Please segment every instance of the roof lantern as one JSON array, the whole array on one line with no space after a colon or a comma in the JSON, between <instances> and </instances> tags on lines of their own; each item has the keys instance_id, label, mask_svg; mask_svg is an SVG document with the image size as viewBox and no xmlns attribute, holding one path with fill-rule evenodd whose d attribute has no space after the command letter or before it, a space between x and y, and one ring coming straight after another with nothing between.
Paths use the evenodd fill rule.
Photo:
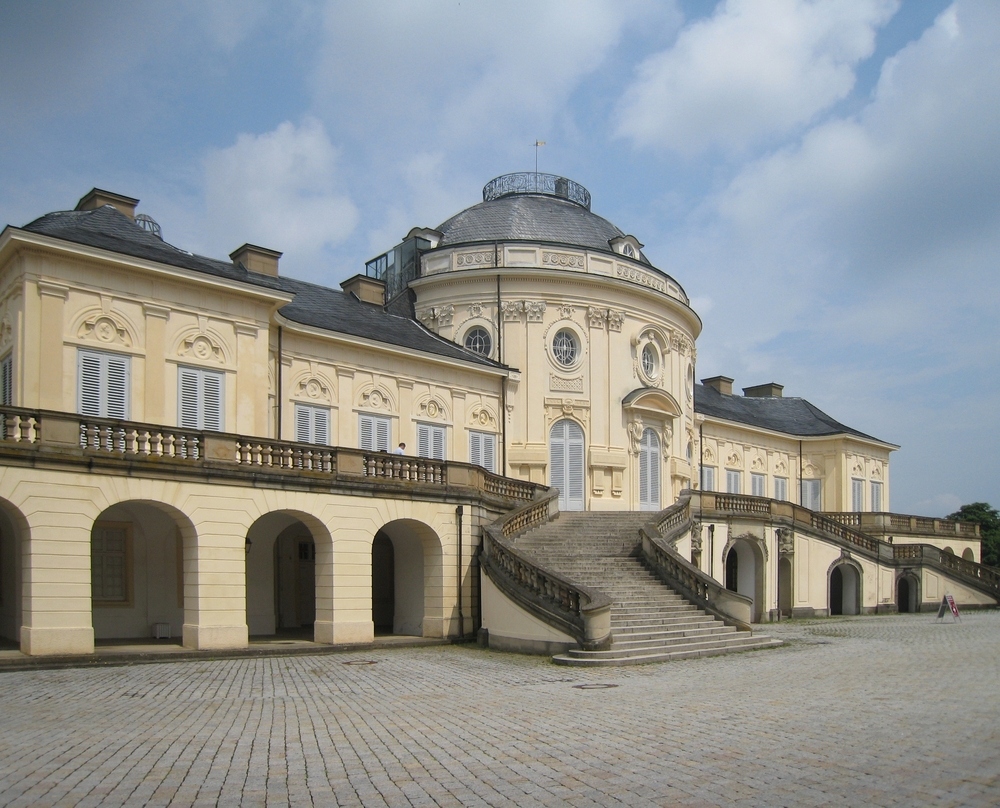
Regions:
<instances>
[{"instance_id":1,"label":"roof lantern","mask_svg":"<svg viewBox=\"0 0 1000 808\"><path fill-rule=\"evenodd\" d=\"M585 187L567 178L556 175L533 172L520 172L502 175L490 181L483 189L483 201L487 202L511 195L542 195L551 196L571 202L589 211L591 206L591 195Z\"/></svg>"}]
</instances>

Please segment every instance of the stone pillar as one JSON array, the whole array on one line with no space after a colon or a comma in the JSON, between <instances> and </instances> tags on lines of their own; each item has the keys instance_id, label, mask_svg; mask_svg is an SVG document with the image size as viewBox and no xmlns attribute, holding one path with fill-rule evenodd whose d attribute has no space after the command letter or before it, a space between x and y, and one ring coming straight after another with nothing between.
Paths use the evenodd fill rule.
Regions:
<instances>
[{"instance_id":1,"label":"stone pillar","mask_svg":"<svg viewBox=\"0 0 1000 808\"><path fill-rule=\"evenodd\" d=\"M358 428L358 418L354 411L354 380L355 372L354 368L337 367L338 385L337 398L339 405L339 436L331 436L331 441L334 445L357 448L359 444L357 432Z\"/></svg>"},{"instance_id":2,"label":"stone pillar","mask_svg":"<svg viewBox=\"0 0 1000 808\"><path fill-rule=\"evenodd\" d=\"M336 535L335 546L336 563L332 564L332 573L323 579L333 583L326 600L317 589L317 612L314 633L315 641L335 644L358 643L371 643L374 639L374 624L372 618L372 544L374 536L363 527L348 526L342 522L327 527ZM317 546L317 565L321 564L320 546Z\"/></svg>"},{"instance_id":3,"label":"stone pillar","mask_svg":"<svg viewBox=\"0 0 1000 808\"><path fill-rule=\"evenodd\" d=\"M268 427L267 398L260 393L268 389L266 346L258 358L257 338L259 331L256 326L236 323L234 327L236 335L236 427L234 431L250 435L267 435L269 431Z\"/></svg>"},{"instance_id":4,"label":"stone pillar","mask_svg":"<svg viewBox=\"0 0 1000 808\"><path fill-rule=\"evenodd\" d=\"M166 323L169 316L169 308L149 303L144 303L145 323L145 379L144 412L141 416L135 415L136 419L157 424L167 424L167 411L165 383L167 370L166 361Z\"/></svg>"},{"instance_id":5,"label":"stone pillar","mask_svg":"<svg viewBox=\"0 0 1000 808\"><path fill-rule=\"evenodd\" d=\"M68 379L64 379L64 349L63 345L64 323L64 308L68 293L68 287L45 281L39 281L37 287L41 298L38 337L39 354L43 361L44 369L40 376L38 406L43 409L62 411L76 411L76 406L68 406L68 398L76 388L75 380L67 386Z\"/></svg>"},{"instance_id":6,"label":"stone pillar","mask_svg":"<svg viewBox=\"0 0 1000 808\"><path fill-rule=\"evenodd\" d=\"M222 507L210 509L210 520L196 522L197 537L185 537L183 553L184 563L184 610L183 645L195 649L241 648L248 646L248 628L246 618L246 529L240 520L226 521Z\"/></svg>"},{"instance_id":7,"label":"stone pillar","mask_svg":"<svg viewBox=\"0 0 1000 808\"><path fill-rule=\"evenodd\" d=\"M18 506L28 517L29 533L22 556L23 608L20 638L22 652L29 655L90 654L94 652L94 638L91 597L91 530L95 515L80 513L78 500L72 503L76 507L66 508L69 503L54 490L39 493Z\"/></svg>"}]
</instances>

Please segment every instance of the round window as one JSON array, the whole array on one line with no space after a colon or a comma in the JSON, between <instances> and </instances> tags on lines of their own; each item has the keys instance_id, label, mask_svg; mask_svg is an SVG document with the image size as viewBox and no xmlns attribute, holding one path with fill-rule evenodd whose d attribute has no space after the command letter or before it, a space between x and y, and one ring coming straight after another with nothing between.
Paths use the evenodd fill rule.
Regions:
<instances>
[{"instance_id":1,"label":"round window","mask_svg":"<svg viewBox=\"0 0 1000 808\"><path fill-rule=\"evenodd\" d=\"M648 343L643 347L641 356L642 368L644 375L650 379L655 379L657 375L658 358L655 350L651 344Z\"/></svg>"},{"instance_id":2,"label":"round window","mask_svg":"<svg viewBox=\"0 0 1000 808\"><path fill-rule=\"evenodd\" d=\"M492 348L492 343L490 335L488 331L481 327L475 327L468 332L465 337L465 347L469 350L484 356L490 356Z\"/></svg>"},{"instance_id":3,"label":"round window","mask_svg":"<svg viewBox=\"0 0 1000 808\"><path fill-rule=\"evenodd\" d=\"M571 366L575 363L578 356L579 350L575 335L569 329L560 329L553 338L552 344L553 354L556 362L565 367Z\"/></svg>"}]
</instances>

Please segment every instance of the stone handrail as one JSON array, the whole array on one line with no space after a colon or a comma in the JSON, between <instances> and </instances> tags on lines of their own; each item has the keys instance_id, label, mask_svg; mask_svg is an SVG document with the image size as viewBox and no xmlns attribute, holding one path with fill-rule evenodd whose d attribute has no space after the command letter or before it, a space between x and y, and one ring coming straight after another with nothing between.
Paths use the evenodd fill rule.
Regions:
<instances>
[{"instance_id":1,"label":"stone handrail","mask_svg":"<svg viewBox=\"0 0 1000 808\"><path fill-rule=\"evenodd\" d=\"M959 579L977 583L979 588L989 590L1000 602L1000 571L995 568L963 559L934 546L921 544L903 544L892 546L894 560L901 563L912 562L927 564L945 571Z\"/></svg>"},{"instance_id":2,"label":"stone handrail","mask_svg":"<svg viewBox=\"0 0 1000 808\"><path fill-rule=\"evenodd\" d=\"M89 457L110 469L119 463L127 473L134 473L137 464L149 463L149 471L204 474L209 468L213 476L231 474L293 475L305 485L321 480L326 487L332 484L358 485L367 478L391 486L418 486L429 492L438 491L443 495L463 489L477 490L480 495L507 503L531 501L543 487L529 482L504 478L473 464L370 452L355 449L244 436L229 433L195 430L52 411L0 407L0 451L22 458L33 452L45 456L49 462L79 462Z\"/></svg>"},{"instance_id":3,"label":"stone handrail","mask_svg":"<svg viewBox=\"0 0 1000 808\"><path fill-rule=\"evenodd\" d=\"M693 523L691 496L682 495L678 502L661 512L653 530L651 525L640 529L642 556L647 565L669 585L700 607L741 630L751 631L752 609L752 599L727 589L715 579L691 563L677 552L673 546L677 539L692 529Z\"/></svg>"},{"instance_id":4,"label":"stone handrail","mask_svg":"<svg viewBox=\"0 0 1000 808\"><path fill-rule=\"evenodd\" d=\"M558 491L552 490L536 502L521 507L485 527L480 555L481 568L505 595L543 621L571 636L585 649L598 650L610 647L612 638L610 624L611 600L602 593L572 582L543 566L519 551L509 543L509 537L528 528L544 522L558 512Z\"/></svg>"},{"instance_id":5,"label":"stone handrail","mask_svg":"<svg viewBox=\"0 0 1000 808\"><path fill-rule=\"evenodd\" d=\"M895 533L923 534L944 537L956 537L973 540L980 538L979 525L974 523L885 512L863 512L841 513L832 512L821 514L826 518L834 520L872 535L885 535Z\"/></svg>"}]
</instances>

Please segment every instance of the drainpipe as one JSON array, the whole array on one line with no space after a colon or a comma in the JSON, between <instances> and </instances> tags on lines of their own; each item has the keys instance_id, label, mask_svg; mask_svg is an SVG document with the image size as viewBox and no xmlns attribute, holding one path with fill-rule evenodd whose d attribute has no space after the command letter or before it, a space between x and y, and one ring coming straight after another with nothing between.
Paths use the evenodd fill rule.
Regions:
<instances>
[{"instance_id":1,"label":"drainpipe","mask_svg":"<svg viewBox=\"0 0 1000 808\"><path fill-rule=\"evenodd\" d=\"M462 546L463 534L463 506L459 504L456 508L457 531L458 537L458 607L459 629L459 638L464 637L463 587L462 584L463 562L463 550Z\"/></svg>"},{"instance_id":2,"label":"drainpipe","mask_svg":"<svg viewBox=\"0 0 1000 808\"><path fill-rule=\"evenodd\" d=\"M494 265L498 270L496 278L496 315L497 355L499 363L503 364L503 344L502 325L503 321L501 309L501 281L498 264L498 244L494 241ZM507 377L502 377L501 382L501 409L500 415L501 443L501 454L500 475L507 476L507 454L506 439L507 435L506 422L507 390Z\"/></svg>"},{"instance_id":3,"label":"drainpipe","mask_svg":"<svg viewBox=\"0 0 1000 808\"><path fill-rule=\"evenodd\" d=\"M802 499L802 490L801 486L802 480L802 441L799 439L798 466L798 504L804 507Z\"/></svg>"},{"instance_id":4,"label":"drainpipe","mask_svg":"<svg viewBox=\"0 0 1000 808\"><path fill-rule=\"evenodd\" d=\"M277 388L276 403L277 423L275 432L277 440L281 441L282 421L282 328L279 324L277 328L277 358L276 381Z\"/></svg>"}]
</instances>

